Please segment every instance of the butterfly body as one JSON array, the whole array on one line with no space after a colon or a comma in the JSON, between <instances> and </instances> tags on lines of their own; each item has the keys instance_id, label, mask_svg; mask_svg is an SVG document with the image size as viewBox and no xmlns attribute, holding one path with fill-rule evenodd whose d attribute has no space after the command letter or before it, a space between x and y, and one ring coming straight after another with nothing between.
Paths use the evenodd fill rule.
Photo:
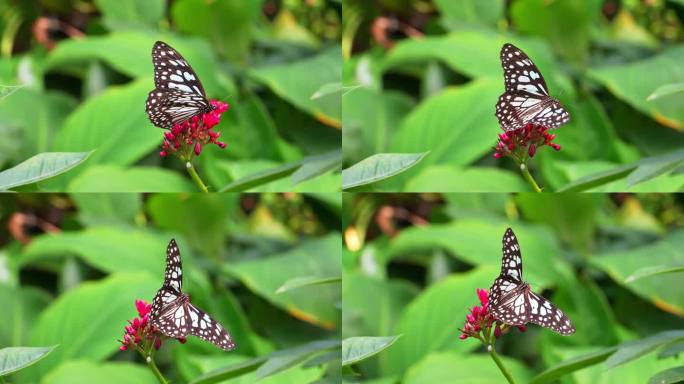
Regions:
<instances>
[{"instance_id":1,"label":"butterfly body","mask_svg":"<svg viewBox=\"0 0 684 384\"><path fill-rule=\"evenodd\" d=\"M172 239L167 248L167 253L164 283L153 299L150 317L151 324L157 328L159 332L169 337L178 338L193 335L210 342L222 349L227 350L234 350L236 346L230 335L223 326L203 311L193 305L188 294L182 292L182 267L179 250L176 241Z\"/></svg>"},{"instance_id":2,"label":"butterfly body","mask_svg":"<svg viewBox=\"0 0 684 384\"><path fill-rule=\"evenodd\" d=\"M500 55L501 63L504 71L505 87L505 92L500 96L496 106L495 114L501 126L504 131L512 131L523 127L528 124L534 124L550 128L555 128L568 122L570 118L569 114L557 100L549 95L548 88L542 75L530 58L521 50L511 44L503 44Z\"/></svg>"},{"instance_id":3,"label":"butterfly body","mask_svg":"<svg viewBox=\"0 0 684 384\"><path fill-rule=\"evenodd\" d=\"M182 123L189 120L194 116L199 116L215 109L208 101L203 87L193 69L181 55L166 43L157 40L153 47L152 52L155 88L148 95L146 103L146 111L151 122L156 126L161 128L170 129L173 125Z\"/></svg>"},{"instance_id":4,"label":"butterfly body","mask_svg":"<svg viewBox=\"0 0 684 384\"><path fill-rule=\"evenodd\" d=\"M522 279L522 259L519 244L512 230L508 228L502 240L502 266L500 274L494 282L489 292L489 307L496 319L510 325L523 325L530 322L543 326L563 335L568 335L574 333L575 329L568 317L558 308L545 298L533 292L529 284Z\"/></svg>"}]
</instances>

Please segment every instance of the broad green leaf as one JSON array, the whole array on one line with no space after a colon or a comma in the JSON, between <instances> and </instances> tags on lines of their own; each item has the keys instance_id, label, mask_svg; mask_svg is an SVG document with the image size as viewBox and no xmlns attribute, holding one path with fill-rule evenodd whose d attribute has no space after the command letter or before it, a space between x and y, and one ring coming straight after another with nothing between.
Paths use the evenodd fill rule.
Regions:
<instances>
[{"instance_id":1,"label":"broad green leaf","mask_svg":"<svg viewBox=\"0 0 684 384\"><path fill-rule=\"evenodd\" d=\"M301 59L295 62L253 69L249 72L252 78L267 85L273 92L302 110L311 114L325 124L335 127L341 127L341 105L338 97L323 97L312 100L311 96L324 84L340 81L341 69L341 52L339 46L326 50L313 57Z\"/></svg>"},{"instance_id":2,"label":"broad green leaf","mask_svg":"<svg viewBox=\"0 0 684 384\"><path fill-rule=\"evenodd\" d=\"M674 94L684 92L684 83L677 83L675 84L668 84L658 87L653 93L648 96L647 100L649 101L654 100L661 97L670 96Z\"/></svg>"},{"instance_id":3,"label":"broad green leaf","mask_svg":"<svg viewBox=\"0 0 684 384\"><path fill-rule=\"evenodd\" d=\"M341 166L342 158L341 150L336 150L329 153L313 157L310 157L303 161L302 166L293 173L291 177L292 184L295 185L305 181L309 180L326 173L332 170L337 169Z\"/></svg>"},{"instance_id":4,"label":"broad green leaf","mask_svg":"<svg viewBox=\"0 0 684 384\"><path fill-rule=\"evenodd\" d=\"M488 24L494 26L503 16L504 5L501 1L495 0L469 0L457 2L450 0L435 0L435 6L440 12L442 16L443 22L449 26L453 25L454 27L458 26L462 27L463 23L477 25Z\"/></svg>"},{"instance_id":5,"label":"broad green leaf","mask_svg":"<svg viewBox=\"0 0 684 384\"><path fill-rule=\"evenodd\" d=\"M255 376L257 380L270 376L294 366L305 360L315 354L326 350L339 348L340 344L340 340L322 340L310 342L306 344L274 352L270 354L266 362L257 369Z\"/></svg>"},{"instance_id":6,"label":"broad green leaf","mask_svg":"<svg viewBox=\"0 0 684 384\"><path fill-rule=\"evenodd\" d=\"M405 171L417 164L427 156L428 152L422 153L390 153L376 154L357 163L342 171L342 177L343 181L342 186L343 189L348 189L374 183L391 177Z\"/></svg>"},{"instance_id":7,"label":"broad green leaf","mask_svg":"<svg viewBox=\"0 0 684 384\"><path fill-rule=\"evenodd\" d=\"M69 359L82 359L94 362L100 361L115 353L119 352L116 339L121 337L127 319L133 318L136 314L134 303L136 299L145 299L150 302L160 282L145 273L115 275L95 282L84 283L62 295L43 311L38 321L33 328L30 339L30 345L60 344L60 347L55 350L39 364L21 372L20 377L26 381L33 381L49 372L60 363Z\"/></svg>"},{"instance_id":8,"label":"broad green leaf","mask_svg":"<svg viewBox=\"0 0 684 384\"><path fill-rule=\"evenodd\" d=\"M11 95L18 90L24 87L24 85L0 85L0 101Z\"/></svg>"},{"instance_id":9,"label":"broad green leaf","mask_svg":"<svg viewBox=\"0 0 684 384\"><path fill-rule=\"evenodd\" d=\"M679 367L671 368L660 372L650 378L648 384L672 384L684 382L684 365Z\"/></svg>"},{"instance_id":10,"label":"broad green leaf","mask_svg":"<svg viewBox=\"0 0 684 384\"><path fill-rule=\"evenodd\" d=\"M638 61L591 69L589 75L602 84L617 97L625 101L638 110L650 116L662 124L680 130L684 129L684 111L681 107L682 96L661 98L651 101L647 101L649 94L658 87L676 82L684 82L684 68L678 64L684 60L684 46L673 46L652 57ZM642 76L647 72L649 76Z\"/></svg>"},{"instance_id":11,"label":"broad green leaf","mask_svg":"<svg viewBox=\"0 0 684 384\"><path fill-rule=\"evenodd\" d=\"M506 379L489 356L482 354L464 356L460 354L451 352L432 353L416 364L410 367L403 382L407 384L438 383L480 384L489 383L505 383ZM517 360L500 355L500 358L517 383L526 383L532 375L528 368ZM460 342L457 338L453 342Z\"/></svg>"},{"instance_id":12,"label":"broad green leaf","mask_svg":"<svg viewBox=\"0 0 684 384\"><path fill-rule=\"evenodd\" d=\"M677 273L659 275L648 279L637 280L626 284L625 279L636 271L648 267L656 265L672 265L684 263L684 254L680 250L684 248L684 231L678 230L657 241L631 249L614 251L596 255L590 259L591 263L609 275L614 281L652 303L661 309L681 316L684 315L684 291L671 288L681 283L681 277Z\"/></svg>"},{"instance_id":13,"label":"broad green leaf","mask_svg":"<svg viewBox=\"0 0 684 384\"><path fill-rule=\"evenodd\" d=\"M197 186L193 185L190 180L177 172L154 167L124 167L113 165L100 165L90 167L71 181L66 189L71 193L85 193L126 192L130 193L137 192L194 192L199 190Z\"/></svg>"},{"instance_id":14,"label":"broad green leaf","mask_svg":"<svg viewBox=\"0 0 684 384\"><path fill-rule=\"evenodd\" d=\"M102 271L111 273L145 271L155 275L162 273L165 263L163 254L169 239L162 235L155 235L149 232L132 229L126 229L110 227L90 227L80 231L64 231L57 234L44 234L35 238L23 251L19 266L24 267L39 260L60 259L72 255L77 255L89 264Z\"/></svg>"},{"instance_id":15,"label":"broad green leaf","mask_svg":"<svg viewBox=\"0 0 684 384\"><path fill-rule=\"evenodd\" d=\"M90 383L113 384L123 383L138 384L154 384L159 382L150 370L141 364L136 364L125 362L116 362L98 363L82 360L71 360L63 363L44 377L40 382L44 384L86 384Z\"/></svg>"},{"instance_id":16,"label":"broad green leaf","mask_svg":"<svg viewBox=\"0 0 684 384\"><path fill-rule=\"evenodd\" d=\"M480 192L484 193L503 192L528 192L532 188L523 180L522 175L518 175L510 171L488 167L474 167L464 168L446 164L442 165L434 165L426 168L406 183L405 190L413 192Z\"/></svg>"},{"instance_id":17,"label":"broad green leaf","mask_svg":"<svg viewBox=\"0 0 684 384\"><path fill-rule=\"evenodd\" d=\"M49 152L36 155L12 168L0 172L0 191L45 180L68 171L74 168L87 159L93 152Z\"/></svg>"},{"instance_id":18,"label":"broad green leaf","mask_svg":"<svg viewBox=\"0 0 684 384\"><path fill-rule=\"evenodd\" d=\"M294 173L302 164L302 160L293 162L278 166L246 176L241 177L225 186L220 189L219 192L232 192L247 191L271 182L288 176Z\"/></svg>"},{"instance_id":19,"label":"broad green leaf","mask_svg":"<svg viewBox=\"0 0 684 384\"><path fill-rule=\"evenodd\" d=\"M684 272L684 264L680 264L678 265L668 265L652 266L646 267L636 271L627 277L625 280L626 283L645 278L656 276L662 274Z\"/></svg>"},{"instance_id":20,"label":"broad green leaf","mask_svg":"<svg viewBox=\"0 0 684 384\"><path fill-rule=\"evenodd\" d=\"M304 287L309 287L323 284L338 283L342 281L341 277L329 277L307 276L297 277L288 280L281 286L276 290L276 293L280 294L294 289L298 289Z\"/></svg>"},{"instance_id":21,"label":"broad green leaf","mask_svg":"<svg viewBox=\"0 0 684 384\"><path fill-rule=\"evenodd\" d=\"M404 373L410 367L434 352L448 350L463 354L478 347L479 343L458 340L457 326L463 323L468 308L479 303L476 293L476 288L486 288L490 286L493 277L499 273L499 266L493 267L478 268L467 273L450 276L428 287L414 300L405 308L393 333L403 335L394 345L379 356L382 375L392 375Z\"/></svg>"},{"instance_id":22,"label":"broad green leaf","mask_svg":"<svg viewBox=\"0 0 684 384\"><path fill-rule=\"evenodd\" d=\"M52 298L48 292L42 290L32 286L13 287L9 284L2 284L0 287L0 302L6 314L12 314L5 317L4 326L0 328L0 345L23 345L27 343L31 327L33 326L42 310L49 304Z\"/></svg>"},{"instance_id":23,"label":"broad green leaf","mask_svg":"<svg viewBox=\"0 0 684 384\"><path fill-rule=\"evenodd\" d=\"M138 103L134 109L120 111L119 119L113 123L125 120L124 112L138 111L144 116L144 103L148 92L153 89L153 68L151 60L151 53L152 47L156 40L162 40L174 47L191 65L201 80L208 96L224 96L228 94L234 94L235 87L227 78L221 77L213 53L206 41L196 38L183 38L172 35L153 35L141 32L126 31L124 32L115 32L102 36L91 36L81 39L70 39L62 40L50 54L45 62L46 70L58 67L63 67L93 60L102 60L119 72L134 78L145 77L150 79L146 84L146 91L142 99L142 103Z\"/></svg>"},{"instance_id":24,"label":"broad green leaf","mask_svg":"<svg viewBox=\"0 0 684 384\"><path fill-rule=\"evenodd\" d=\"M684 166L684 150L681 150L663 155L646 158L639 161L637 168L627 178L627 185L630 187L661 175L678 169Z\"/></svg>"},{"instance_id":25,"label":"broad green leaf","mask_svg":"<svg viewBox=\"0 0 684 384\"><path fill-rule=\"evenodd\" d=\"M245 62L247 50L250 46L255 24L261 14L261 1L228 0L209 2L202 0L180 0L174 2L170 12L174 23L180 31L190 34L201 36L210 41L215 49L223 56L235 62Z\"/></svg>"},{"instance_id":26,"label":"broad green leaf","mask_svg":"<svg viewBox=\"0 0 684 384\"><path fill-rule=\"evenodd\" d=\"M584 65L589 53L590 34L593 23L598 21L602 2L597 0L567 0L549 3L542 0L517 1L511 5L510 12L511 21L516 25L518 30L524 34L537 35L550 41L556 52L570 61L578 65Z\"/></svg>"},{"instance_id":27,"label":"broad green leaf","mask_svg":"<svg viewBox=\"0 0 684 384\"><path fill-rule=\"evenodd\" d=\"M76 193L70 195L77 208L79 222L85 226L114 225L121 225L126 226L134 224L136 216L140 214L142 203L142 195L136 194L114 193Z\"/></svg>"},{"instance_id":28,"label":"broad green leaf","mask_svg":"<svg viewBox=\"0 0 684 384\"><path fill-rule=\"evenodd\" d=\"M341 274L339 235L330 235L303 243L289 251L274 255L264 259L244 261L223 266L224 270L238 278L252 291L277 306L287 311L293 316L309 323L328 329L336 328L339 324L339 312L333 304L341 299L341 290L339 285L335 284L321 285L316 290L304 289L298 289L279 294L275 292L286 281L292 278L304 275L337 276Z\"/></svg>"},{"instance_id":29,"label":"broad green leaf","mask_svg":"<svg viewBox=\"0 0 684 384\"><path fill-rule=\"evenodd\" d=\"M626 342L618 346L618 350L607 359L606 364L607 368L612 368L639 358L644 355L668 343L679 341L684 341L684 330L674 330L670 331L666 331L641 339Z\"/></svg>"},{"instance_id":30,"label":"broad green leaf","mask_svg":"<svg viewBox=\"0 0 684 384\"><path fill-rule=\"evenodd\" d=\"M626 164L604 171L579 178L567 184L563 187L557 190L558 193L569 192L584 192L611 182L617 180L624 178L632 172L636 168L636 164Z\"/></svg>"},{"instance_id":31,"label":"broad green leaf","mask_svg":"<svg viewBox=\"0 0 684 384\"><path fill-rule=\"evenodd\" d=\"M361 337L353 337L347 338L342 341L342 365L345 366L355 364L372 356L377 354L391 346L401 335L396 336L374 337L367 336Z\"/></svg>"},{"instance_id":32,"label":"broad green leaf","mask_svg":"<svg viewBox=\"0 0 684 384\"><path fill-rule=\"evenodd\" d=\"M448 251L450 255L471 265L490 266L495 269L500 267L502 238L507 226L511 226L515 232L525 258L525 279L541 287L547 287L558 281L566 269L560 259L561 250L554 235L544 228L536 228L517 223L475 219L464 219L445 224L435 224L404 229L389 242L381 257L381 262L388 263L392 258L440 249Z\"/></svg>"},{"instance_id":33,"label":"broad green leaf","mask_svg":"<svg viewBox=\"0 0 684 384\"><path fill-rule=\"evenodd\" d=\"M259 366L263 364L267 357L257 357L251 359L245 360L235 364L213 370L198 377L189 382L192 384L211 384L238 377L250 372L255 371Z\"/></svg>"},{"instance_id":34,"label":"broad green leaf","mask_svg":"<svg viewBox=\"0 0 684 384\"><path fill-rule=\"evenodd\" d=\"M311 99L317 99L321 98L325 96L333 95L338 93L342 93L343 89L341 82L331 82L333 83L328 83L321 86L311 97Z\"/></svg>"},{"instance_id":35,"label":"broad green leaf","mask_svg":"<svg viewBox=\"0 0 684 384\"><path fill-rule=\"evenodd\" d=\"M164 17L165 11L165 2L162 0L123 0L115 2L104 0L96 0L95 2L99 10L103 15L103 22L110 30L125 29L144 28L155 29Z\"/></svg>"},{"instance_id":36,"label":"broad green leaf","mask_svg":"<svg viewBox=\"0 0 684 384\"><path fill-rule=\"evenodd\" d=\"M0 377L13 373L36 363L50 353L57 345L49 347L8 347L0 349Z\"/></svg>"},{"instance_id":37,"label":"broad green leaf","mask_svg":"<svg viewBox=\"0 0 684 384\"><path fill-rule=\"evenodd\" d=\"M558 190L564 192L577 192L581 191L596 192L669 192L681 190L684 186L684 175L671 173L662 175L631 187L627 186L627 180L624 176L633 171L636 164L621 165L602 161L556 161L550 165L548 171L561 175L566 180L577 180L577 184L570 183Z\"/></svg>"},{"instance_id":38,"label":"broad green leaf","mask_svg":"<svg viewBox=\"0 0 684 384\"><path fill-rule=\"evenodd\" d=\"M530 384L540 384L552 382L572 372L603 362L612 354L617 350L617 347L610 347L593 352L568 359L547 369L533 378L530 382Z\"/></svg>"},{"instance_id":39,"label":"broad green leaf","mask_svg":"<svg viewBox=\"0 0 684 384\"><path fill-rule=\"evenodd\" d=\"M286 164L280 164L269 161L261 161L221 162L217 166L226 171L234 181L221 188L218 192L234 192L238 191L261 192L327 192L339 190L341 174L337 173L327 173L293 186L291 179L284 179L301 167L304 162L317 160L318 156L311 156Z\"/></svg>"},{"instance_id":40,"label":"broad green leaf","mask_svg":"<svg viewBox=\"0 0 684 384\"><path fill-rule=\"evenodd\" d=\"M500 81L478 80L461 87L449 89L424 101L405 118L398 132L394 135L390 150L396 153L422 153L430 150L430 156L426 158L417 166L390 181L399 183L403 180L407 180L428 166L447 163L454 166L466 165L491 152L491 147L496 141L500 129L489 104L480 102L483 100L496 100L501 92Z\"/></svg>"}]
</instances>

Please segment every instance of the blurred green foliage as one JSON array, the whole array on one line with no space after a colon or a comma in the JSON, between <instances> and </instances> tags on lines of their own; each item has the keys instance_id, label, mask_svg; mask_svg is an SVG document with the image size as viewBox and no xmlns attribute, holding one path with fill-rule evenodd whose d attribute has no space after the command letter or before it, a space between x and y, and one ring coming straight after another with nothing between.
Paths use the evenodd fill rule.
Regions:
<instances>
[{"instance_id":1,"label":"blurred green foliage","mask_svg":"<svg viewBox=\"0 0 684 384\"><path fill-rule=\"evenodd\" d=\"M370 382L457 382L462 383L503 382L503 377L477 339L458 340L468 309L479 303L476 288L488 289L499 274L501 262L501 238L507 227L513 228L519 240L523 258L524 279L566 312L577 328L577 333L565 337L531 324L524 333L516 331L499 338L496 345L517 382L528 382L537 374L550 369L535 382L588 383L642 383L664 369L681 366L681 362L672 357L684 338L684 294L680 289L684 263L684 205L681 195L653 194L636 195L576 194L358 194L344 194L343 309L343 339L358 337L402 336L376 356L357 363L345 374ZM669 272L628 279L634 272L668 266ZM659 357L649 352L667 345ZM554 377L563 377L560 381L547 380Z\"/></svg>"},{"instance_id":2,"label":"blurred green foliage","mask_svg":"<svg viewBox=\"0 0 684 384\"><path fill-rule=\"evenodd\" d=\"M150 302L162 283L165 264L164 250L170 238L176 238L181 250L184 272L184 288L197 306L207 311L228 329L239 347L228 353L191 336L185 344L166 341L155 358L165 376L175 382L189 382L202 376L205 383L229 372L236 382L252 382L259 376L266 382L309 382L320 379L339 381L341 317L340 216L342 207L339 195L259 194L149 194L77 194L73 195L21 194L0 196L0 224L9 230L0 231L0 305L8 315L0 333L0 346L59 346L41 360L7 377L5 382L20 383L90 382L116 383L123 382L155 383L155 379L134 351L119 352L117 339L122 337L127 320L136 316L134 301L139 298ZM325 280L314 285L302 284L283 293L275 292L292 279Z\"/></svg>"},{"instance_id":3,"label":"blurred green foliage","mask_svg":"<svg viewBox=\"0 0 684 384\"><path fill-rule=\"evenodd\" d=\"M333 0L215 0L161 0L23 1L11 0L0 5L0 169L11 167L39 153L50 152L94 152L90 158L69 172L24 188L28 190L63 191L195 191L180 161L159 157L163 131L152 126L146 115L144 105L148 92L154 88L151 49L156 40L165 41L178 50L194 68L206 89L208 97L228 102L230 106L218 128L228 148L205 148L199 159L199 171L214 191L251 174L294 163L293 172L315 155L335 156L336 166L321 167L315 177L264 181L260 184L242 187L267 191L297 190L310 192L339 190L340 176L341 116L339 94L311 98L321 88L331 83L340 83L341 68L339 38L341 31L341 3ZM11 95L4 86L20 86ZM129 179L120 177L123 173L139 175Z\"/></svg>"},{"instance_id":4,"label":"blurred green foliage","mask_svg":"<svg viewBox=\"0 0 684 384\"><path fill-rule=\"evenodd\" d=\"M428 191L457 192L528 191L513 161L491 157L500 129L494 113L495 104L504 87L499 51L507 41L523 49L541 70L553 96L558 98L571 114L571 122L555 131L561 152L542 147L534 157L532 173L548 192L566 188L606 192L629 191L641 192L674 191L684 189L684 151L675 151L684 145L684 94L679 90L684 82L684 33L682 29L684 5L681 1L545 0L401 0L366 1L344 0L343 55L345 59L343 71L344 157L345 169L378 153L430 153L421 163L390 179L372 184L372 191ZM661 97L650 96L663 87L669 92ZM647 177L627 177L631 173ZM607 172L613 177L598 177Z\"/></svg>"}]
</instances>

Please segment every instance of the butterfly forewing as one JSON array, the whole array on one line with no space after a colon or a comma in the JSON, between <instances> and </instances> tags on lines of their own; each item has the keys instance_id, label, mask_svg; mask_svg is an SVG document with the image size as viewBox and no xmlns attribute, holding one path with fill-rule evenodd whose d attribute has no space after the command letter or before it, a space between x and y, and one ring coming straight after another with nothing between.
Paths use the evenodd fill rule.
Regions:
<instances>
[{"instance_id":1,"label":"butterfly forewing","mask_svg":"<svg viewBox=\"0 0 684 384\"><path fill-rule=\"evenodd\" d=\"M156 126L163 128L171 128L174 124L178 124L188 120L194 116L209 112L212 108L208 101L203 87L194 71L184 58L175 50L165 43L159 41L153 46L152 53L154 68L154 75L155 89L149 93L146 103L146 111L152 123Z\"/></svg>"},{"instance_id":2,"label":"butterfly forewing","mask_svg":"<svg viewBox=\"0 0 684 384\"><path fill-rule=\"evenodd\" d=\"M509 227L502 238L502 264L500 274L494 282L489 292L489 307L495 318L504 323L511 325L523 325L532 322L564 335L574 333L575 329L570 321L563 312L547 300L531 291L530 286L522 280L522 258L519 243L513 231Z\"/></svg>"},{"instance_id":3,"label":"butterfly forewing","mask_svg":"<svg viewBox=\"0 0 684 384\"><path fill-rule=\"evenodd\" d=\"M167 246L165 275L163 284L153 299L150 321L161 333L169 337L177 338L189 335L194 335L212 343L224 350L230 350L236 347L230 335L221 324L216 321L207 314L190 303L188 296L182 292L182 266L179 249L173 238Z\"/></svg>"},{"instance_id":4,"label":"butterfly forewing","mask_svg":"<svg viewBox=\"0 0 684 384\"><path fill-rule=\"evenodd\" d=\"M547 85L541 73L529 57L521 50L511 44L504 44L500 54L501 62L504 72L505 91L500 97L496 105L496 115L502 128L506 131L522 128L529 123L543 126L547 128L554 128L569 122L569 113L562 107L558 101L549 96Z\"/></svg>"}]
</instances>

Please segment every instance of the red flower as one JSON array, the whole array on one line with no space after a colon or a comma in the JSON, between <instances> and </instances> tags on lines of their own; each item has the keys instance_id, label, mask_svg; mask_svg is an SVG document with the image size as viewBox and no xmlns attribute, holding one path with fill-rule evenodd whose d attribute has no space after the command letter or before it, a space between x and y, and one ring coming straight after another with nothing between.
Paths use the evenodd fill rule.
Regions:
<instances>
[{"instance_id":1,"label":"red flower","mask_svg":"<svg viewBox=\"0 0 684 384\"><path fill-rule=\"evenodd\" d=\"M494 158L500 158L506 156L511 156L521 161L526 153L530 158L535 155L537 150L541 147L547 145L558 151L561 146L552 142L556 135L548 133L549 128L542 126L528 123L525 127L499 134L499 140L495 148Z\"/></svg>"},{"instance_id":2,"label":"red flower","mask_svg":"<svg viewBox=\"0 0 684 384\"><path fill-rule=\"evenodd\" d=\"M155 349L159 349L162 341L163 335L157 331L155 327L150 323L149 316L151 311L152 305L142 300L136 300L135 304L138 316L132 320L128 320L128 324L124 328L123 340L119 340L122 345L119 348L122 352L132 347L134 348L139 346L144 349L152 344ZM178 338L181 343L185 343L185 338Z\"/></svg>"},{"instance_id":3,"label":"red flower","mask_svg":"<svg viewBox=\"0 0 684 384\"><path fill-rule=\"evenodd\" d=\"M477 295L480 302L481 306L476 306L470 309L470 313L466 314L466 320L463 329L458 329L462 332L458 339L464 340L469 337L473 337L482 340L488 339L493 325L494 327L494 335L497 339L503 334L508 333L510 326L495 319L489 310L488 299L488 292L483 289L476 289ZM526 329L525 325L517 326L523 333Z\"/></svg>"},{"instance_id":4,"label":"red flower","mask_svg":"<svg viewBox=\"0 0 684 384\"><path fill-rule=\"evenodd\" d=\"M173 126L170 131L164 132L164 141L160 152L160 156L164 157L170 154L176 155L187 161L194 155L196 156L200 155L203 146L209 144L215 144L222 149L226 147L225 143L218 140L220 133L212 130L219 123L222 115L228 108L228 104L215 100L211 100L210 103L213 109L209 112L199 116L195 116L184 122Z\"/></svg>"}]
</instances>

